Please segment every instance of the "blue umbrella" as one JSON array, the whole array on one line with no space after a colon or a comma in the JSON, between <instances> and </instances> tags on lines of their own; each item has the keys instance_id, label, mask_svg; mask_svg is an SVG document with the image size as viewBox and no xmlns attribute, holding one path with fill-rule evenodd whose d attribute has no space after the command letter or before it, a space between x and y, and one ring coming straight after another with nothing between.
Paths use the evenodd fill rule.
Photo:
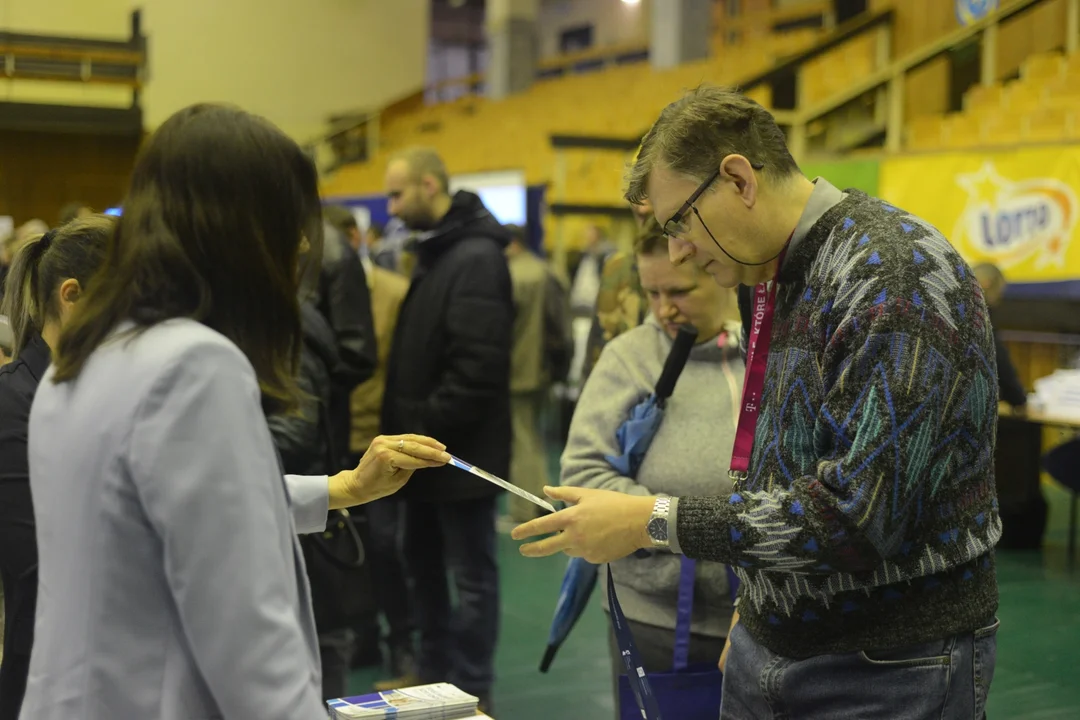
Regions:
<instances>
[{"instance_id":1,"label":"blue umbrella","mask_svg":"<svg viewBox=\"0 0 1080 720\"><path fill-rule=\"evenodd\" d=\"M658 429L663 418L663 402L654 394L632 408L629 418L616 430L616 439L622 452L618 455L609 455L604 458L625 477L635 477L650 444Z\"/></svg>"},{"instance_id":2,"label":"blue umbrella","mask_svg":"<svg viewBox=\"0 0 1080 720\"><path fill-rule=\"evenodd\" d=\"M664 407L685 365L697 335L697 329L685 324L679 329L653 393L633 408L628 419L617 429L616 436L621 452L618 456L605 456L609 463L622 474L628 477L635 477L663 418ZM541 672L547 672L557 651L582 614L597 582L598 566L579 558L571 558L566 569L549 634L548 642L540 667ZM638 551L647 555L647 551Z\"/></svg>"},{"instance_id":3,"label":"blue umbrella","mask_svg":"<svg viewBox=\"0 0 1080 720\"><path fill-rule=\"evenodd\" d=\"M539 670L544 673L548 671L557 651L582 614L597 582L598 576L598 566L590 563L581 558L571 558L564 575L549 635L548 643Z\"/></svg>"}]
</instances>

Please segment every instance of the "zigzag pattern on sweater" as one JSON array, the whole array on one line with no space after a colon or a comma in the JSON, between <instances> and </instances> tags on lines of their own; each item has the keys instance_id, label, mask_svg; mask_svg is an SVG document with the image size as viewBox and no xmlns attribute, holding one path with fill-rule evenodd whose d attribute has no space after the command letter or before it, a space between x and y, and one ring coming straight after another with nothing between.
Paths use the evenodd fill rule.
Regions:
<instances>
[{"instance_id":1,"label":"zigzag pattern on sweater","mask_svg":"<svg viewBox=\"0 0 1080 720\"><path fill-rule=\"evenodd\" d=\"M748 504L753 510L739 515L749 526L762 531L763 540L748 553L779 569L797 570L815 565L813 546L789 547L799 528L774 523L781 505L767 494L775 487L789 488L796 479L815 475L823 458L819 438L828 437L834 444L834 456L856 458L860 463L848 469L837 459L835 473L826 479L845 513L860 520L859 526L882 547L896 547L910 529L899 520L909 518L913 503L918 503L913 518L917 525L923 518L922 498L934 499L946 481L953 488L984 472L991 460L988 446L971 436L988 430L987 405L991 379L979 371L971 378L967 394L957 400L953 413L945 396L957 380L953 366L935 352L920 353L933 369L919 373L905 362L877 362L873 367L870 381L861 390L847 417L837 420L824 407L815 412L803 377L788 378L784 396L762 408L755 448L754 472L747 480L745 488L758 502ZM907 415L899 416L891 401L890 373L897 374L902 382L914 377L937 378L936 384L926 389L922 401ZM882 475L869 481L856 482L882 452L896 456L891 477ZM789 376L805 365L806 353L796 350L788 354L797 359L782 363L784 374ZM913 346L905 336L881 338L880 347L900 349ZM941 427L946 424L960 428L941 438ZM741 504L745 493L733 496L732 503ZM854 485L854 491L844 498L843 491ZM930 481L925 495L921 484Z\"/></svg>"},{"instance_id":2,"label":"zigzag pattern on sweater","mask_svg":"<svg viewBox=\"0 0 1080 720\"><path fill-rule=\"evenodd\" d=\"M800 600L808 599L827 608L838 593L862 591L868 598L875 589L899 583L907 583L942 572L958 564L956 557L950 558L926 545L913 566L914 571L905 571L899 564L886 560L870 575L861 578L850 573L834 573L821 581L821 576L804 573L772 571L764 572L748 572L740 567L734 570L741 580L740 603L748 602L757 610L767 610L773 613L779 612L786 617L791 617ZM999 517L993 516L984 538L969 530L965 531L960 563L986 555L1000 538L1002 527ZM858 608L845 607L846 613ZM802 617L803 621L815 619L810 617ZM804 567L813 562L804 561Z\"/></svg>"}]
</instances>

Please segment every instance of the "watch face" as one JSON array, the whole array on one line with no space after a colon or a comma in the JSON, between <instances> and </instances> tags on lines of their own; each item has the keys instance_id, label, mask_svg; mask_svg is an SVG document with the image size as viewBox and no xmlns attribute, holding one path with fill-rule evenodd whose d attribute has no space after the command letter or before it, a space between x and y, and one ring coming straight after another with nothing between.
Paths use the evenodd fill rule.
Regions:
<instances>
[{"instance_id":1,"label":"watch face","mask_svg":"<svg viewBox=\"0 0 1080 720\"><path fill-rule=\"evenodd\" d=\"M652 518L649 522L647 529L649 536L656 542L666 542L668 539L668 524L666 518Z\"/></svg>"}]
</instances>

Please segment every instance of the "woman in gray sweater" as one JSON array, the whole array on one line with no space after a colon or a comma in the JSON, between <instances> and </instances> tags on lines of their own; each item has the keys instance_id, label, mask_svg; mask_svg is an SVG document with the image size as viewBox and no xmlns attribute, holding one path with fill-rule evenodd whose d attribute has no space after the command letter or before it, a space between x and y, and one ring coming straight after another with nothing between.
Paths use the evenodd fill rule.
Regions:
<instances>
[{"instance_id":1,"label":"woman in gray sweater","mask_svg":"<svg viewBox=\"0 0 1080 720\"><path fill-rule=\"evenodd\" d=\"M719 287L690 262L676 268L669 262L667 240L654 221L642 231L635 248L642 287L651 306L647 322L612 340L603 351L582 392L571 425L568 442L562 458L561 484L643 495L725 495L732 489L727 474L745 368L739 352L736 300L733 292ZM647 671L664 672L671 669L681 557L664 551L643 558L632 556L612 563L618 595ZM634 406L652 393L680 325L689 323L699 329L697 342L667 404L664 419L635 478L623 476L605 458L620 454L615 434ZM725 566L701 561L697 566L689 662L717 662L732 619L733 607ZM617 671L623 667L613 642L611 654ZM609 611L605 592L604 609Z\"/></svg>"}]
</instances>

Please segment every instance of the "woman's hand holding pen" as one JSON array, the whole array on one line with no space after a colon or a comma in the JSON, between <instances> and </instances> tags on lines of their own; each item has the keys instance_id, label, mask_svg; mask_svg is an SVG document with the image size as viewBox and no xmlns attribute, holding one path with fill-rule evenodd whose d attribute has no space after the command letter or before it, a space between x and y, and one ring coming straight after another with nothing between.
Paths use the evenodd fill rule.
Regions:
<instances>
[{"instance_id":1,"label":"woman's hand holding pen","mask_svg":"<svg viewBox=\"0 0 1080 720\"><path fill-rule=\"evenodd\" d=\"M443 466L451 459L443 444L431 438L418 435L376 436L355 469L341 472L329 478L330 509L349 507L366 503L391 495L402 488L416 469Z\"/></svg>"}]
</instances>

